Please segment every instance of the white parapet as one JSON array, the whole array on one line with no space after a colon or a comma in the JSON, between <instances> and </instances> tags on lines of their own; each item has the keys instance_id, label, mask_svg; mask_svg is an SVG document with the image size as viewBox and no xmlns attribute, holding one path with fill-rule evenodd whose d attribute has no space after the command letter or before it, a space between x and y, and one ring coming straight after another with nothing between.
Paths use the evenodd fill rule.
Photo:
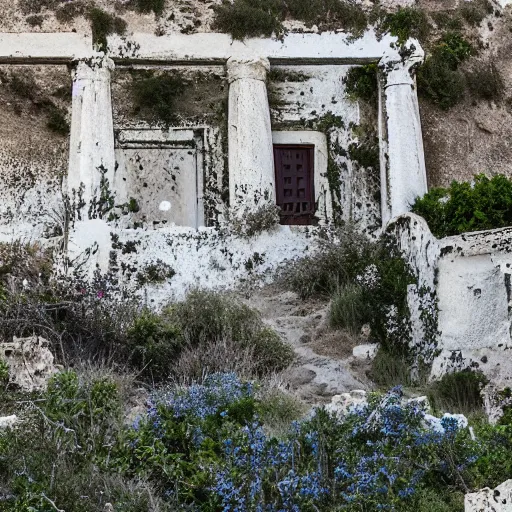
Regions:
<instances>
[{"instance_id":1,"label":"white parapet","mask_svg":"<svg viewBox=\"0 0 512 512\"><path fill-rule=\"evenodd\" d=\"M79 209L85 208L85 213L81 219L101 217L105 207L104 201L109 197L114 187L115 155L110 80L110 73L114 66L110 59L104 57L78 61L73 73L72 106L72 115L70 141L70 153L68 177L68 193L73 206Z\"/></svg>"},{"instance_id":2,"label":"white parapet","mask_svg":"<svg viewBox=\"0 0 512 512\"><path fill-rule=\"evenodd\" d=\"M260 56L242 59L229 59L227 63L228 80L230 84L229 94L228 143L230 206L234 211L247 208L252 209L261 205L274 201L275 185L271 123L266 84L266 75L270 68L269 60Z\"/></svg>"},{"instance_id":3,"label":"white parapet","mask_svg":"<svg viewBox=\"0 0 512 512\"><path fill-rule=\"evenodd\" d=\"M415 68L423 61L424 53L419 44L411 41L407 45L408 55L401 57L395 50L383 56L379 63L379 67L383 75L384 81L380 126L381 140L385 139L381 147L381 185L382 219L384 226L392 218L409 211L416 198L427 193L427 183L421 127L414 72Z\"/></svg>"}]
</instances>

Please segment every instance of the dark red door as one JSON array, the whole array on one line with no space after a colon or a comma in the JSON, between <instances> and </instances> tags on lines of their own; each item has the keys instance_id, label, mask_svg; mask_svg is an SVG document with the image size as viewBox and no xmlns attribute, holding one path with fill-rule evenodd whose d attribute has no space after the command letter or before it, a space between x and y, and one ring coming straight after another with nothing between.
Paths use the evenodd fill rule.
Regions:
<instances>
[{"instance_id":1,"label":"dark red door","mask_svg":"<svg viewBox=\"0 0 512 512\"><path fill-rule=\"evenodd\" d=\"M312 223L315 208L313 180L313 168L314 146L274 145L274 154L277 204L281 207L281 224L307 225Z\"/></svg>"}]
</instances>

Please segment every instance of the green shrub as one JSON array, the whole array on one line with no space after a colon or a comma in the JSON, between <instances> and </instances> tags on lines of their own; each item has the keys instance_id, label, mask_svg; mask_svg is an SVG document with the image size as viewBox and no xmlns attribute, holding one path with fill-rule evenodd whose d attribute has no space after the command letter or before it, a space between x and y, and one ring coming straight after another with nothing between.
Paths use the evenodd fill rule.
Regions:
<instances>
[{"instance_id":1,"label":"green shrub","mask_svg":"<svg viewBox=\"0 0 512 512\"><path fill-rule=\"evenodd\" d=\"M52 131L61 135L66 135L70 132L70 127L68 122L66 118L66 112L62 109L54 105L54 106L49 109L49 117L47 123L47 127Z\"/></svg>"},{"instance_id":2,"label":"green shrub","mask_svg":"<svg viewBox=\"0 0 512 512\"><path fill-rule=\"evenodd\" d=\"M27 16L26 21L31 27L37 27L41 28L44 20L44 17L40 15L30 15L32 16Z\"/></svg>"},{"instance_id":3,"label":"green shrub","mask_svg":"<svg viewBox=\"0 0 512 512\"><path fill-rule=\"evenodd\" d=\"M143 311L141 315L136 318L133 324L127 331L127 347L130 353L130 363L141 371L143 376L149 377L155 381L163 380L169 376L172 370L172 365L183 345L180 328L168 321L161 316L149 311Z\"/></svg>"},{"instance_id":4,"label":"green shrub","mask_svg":"<svg viewBox=\"0 0 512 512\"><path fill-rule=\"evenodd\" d=\"M468 58L473 52L471 45L461 36L456 33L448 33L436 44L431 55L419 69L417 80L419 93L428 98L443 109L447 109L453 106L464 98L466 80L464 74L458 70L459 64Z\"/></svg>"},{"instance_id":5,"label":"green shrub","mask_svg":"<svg viewBox=\"0 0 512 512\"><path fill-rule=\"evenodd\" d=\"M130 5L134 7L139 12L143 13L147 13L154 12L155 15L160 16L163 12L165 5L165 0L132 0Z\"/></svg>"},{"instance_id":6,"label":"green shrub","mask_svg":"<svg viewBox=\"0 0 512 512\"><path fill-rule=\"evenodd\" d=\"M232 341L238 343L241 349L248 347L253 348L253 365L255 374L269 373L287 367L293 359L293 350L284 342L280 338L275 331L265 326L257 312L233 298L219 293L202 291L195 291L190 293L185 301L172 305L164 311L164 319L179 328L184 343L191 346L200 346L216 341Z\"/></svg>"},{"instance_id":7,"label":"green shrub","mask_svg":"<svg viewBox=\"0 0 512 512\"><path fill-rule=\"evenodd\" d=\"M299 294L303 300L313 296L321 296L328 297L335 293L342 286L354 280L357 275L362 271L371 259L373 246L365 236L358 233L350 226L340 228L335 238L320 239L318 251L314 255L305 257L298 260L284 269L281 278L284 285Z\"/></svg>"},{"instance_id":8,"label":"green shrub","mask_svg":"<svg viewBox=\"0 0 512 512\"><path fill-rule=\"evenodd\" d=\"M396 386L409 386L413 385L411 378L411 367L410 360L400 353L396 353L386 348L381 347L372 361L369 377L383 389L387 389Z\"/></svg>"},{"instance_id":9,"label":"green shrub","mask_svg":"<svg viewBox=\"0 0 512 512\"><path fill-rule=\"evenodd\" d=\"M79 0L71 0L64 3L56 10L55 15L56 18L59 23L70 23L78 16L83 16L87 14L89 7L87 2Z\"/></svg>"},{"instance_id":10,"label":"green shrub","mask_svg":"<svg viewBox=\"0 0 512 512\"><path fill-rule=\"evenodd\" d=\"M439 58L443 60L453 69L457 69L460 63L468 59L474 52L474 50L470 43L459 34L455 32L447 32L436 45L433 51Z\"/></svg>"},{"instance_id":11,"label":"green shrub","mask_svg":"<svg viewBox=\"0 0 512 512\"><path fill-rule=\"evenodd\" d=\"M433 234L439 238L459 234L465 232L498 228L512 225L512 181L502 175L496 175L491 179L481 174L474 177L474 184L452 182L449 188L434 188L421 198L417 199L412 207L413 212L425 218Z\"/></svg>"},{"instance_id":12,"label":"green shrub","mask_svg":"<svg viewBox=\"0 0 512 512\"><path fill-rule=\"evenodd\" d=\"M478 98L486 100L498 100L502 98L505 90L505 86L503 78L501 74L492 60L479 62L466 74L467 84L472 96Z\"/></svg>"},{"instance_id":13,"label":"green shrub","mask_svg":"<svg viewBox=\"0 0 512 512\"><path fill-rule=\"evenodd\" d=\"M430 404L435 410L446 411L453 413L468 413L482 410L483 406L483 400L481 394L482 388L488 383L488 379L480 372L468 371L457 372L444 375L439 381L433 383L429 386L427 394Z\"/></svg>"},{"instance_id":14,"label":"green shrub","mask_svg":"<svg viewBox=\"0 0 512 512\"><path fill-rule=\"evenodd\" d=\"M350 68L344 80L347 93L352 97L356 99L361 99L367 101L375 101L377 98L378 89L377 74L377 64L369 64L364 66L354 66Z\"/></svg>"},{"instance_id":15,"label":"green shrub","mask_svg":"<svg viewBox=\"0 0 512 512\"><path fill-rule=\"evenodd\" d=\"M266 429L277 435L286 433L289 429L292 422L296 421L302 418L307 411L305 404L296 397L278 388L273 388L269 389L264 389L258 394L259 402L257 406L257 411L260 418Z\"/></svg>"},{"instance_id":16,"label":"green shrub","mask_svg":"<svg viewBox=\"0 0 512 512\"><path fill-rule=\"evenodd\" d=\"M165 281L170 280L176 273L174 269L170 265L166 263L161 260L157 260L147 265L139 272L138 272L136 277L138 284L142 286L148 283L161 283Z\"/></svg>"},{"instance_id":17,"label":"green shrub","mask_svg":"<svg viewBox=\"0 0 512 512\"><path fill-rule=\"evenodd\" d=\"M347 284L339 289L332 298L329 313L329 320L331 327L347 329L353 333L358 334L363 324L369 321L367 306L364 290L358 284Z\"/></svg>"},{"instance_id":18,"label":"green shrub","mask_svg":"<svg viewBox=\"0 0 512 512\"><path fill-rule=\"evenodd\" d=\"M242 40L246 38L263 36L270 37L273 35L279 37L283 34L284 30L282 23L282 14L283 4L278 0L236 0L232 3L228 1L214 8L215 18L213 26L215 30L222 32L231 34L234 40Z\"/></svg>"},{"instance_id":19,"label":"green shrub","mask_svg":"<svg viewBox=\"0 0 512 512\"><path fill-rule=\"evenodd\" d=\"M388 31L394 36L396 36L400 45L402 45L410 38L415 38L422 42L426 40L430 32L430 27L426 13L423 10L411 7L401 7L396 12L387 14L381 24L381 29Z\"/></svg>"},{"instance_id":20,"label":"green shrub","mask_svg":"<svg viewBox=\"0 0 512 512\"><path fill-rule=\"evenodd\" d=\"M155 76L148 76L144 78L134 80L132 84L132 91L136 112L143 111L147 112L153 117L167 124L177 121L174 110L175 102L185 90L185 84L182 78L178 75L163 74Z\"/></svg>"},{"instance_id":21,"label":"green shrub","mask_svg":"<svg viewBox=\"0 0 512 512\"><path fill-rule=\"evenodd\" d=\"M378 137L373 136L369 136L357 143L351 143L348 147L348 153L351 160L364 168L371 168L375 170L378 170L380 166L380 154Z\"/></svg>"},{"instance_id":22,"label":"green shrub","mask_svg":"<svg viewBox=\"0 0 512 512\"><path fill-rule=\"evenodd\" d=\"M327 28L341 28L357 36L361 35L368 26L368 20L364 11L360 6L350 2L342 0L286 0L286 9L289 17L305 22L309 26L315 24Z\"/></svg>"},{"instance_id":23,"label":"green shrub","mask_svg":"<svg viewBox=\"0 0 512 512\"><path fill-rule=\"evenodd\" d=\"M492 3L488 0L475 0L470 2L464 2L460 8L460 12L465 21L472 26L476 26L480 24L486 16L493 13L494 9Z\"/></svg>"},{"instance_id":24,"label":"green shrub","mask_svg":"<svg viewBox=\"0 0 512 512\"><path fill-rule=\"evenodd\" d=\"M121 18L114 16L99 8L94 7L89 10L88 15L91 24L93 44L97 46L100 51L107 51L107 37L112 34L125 34L127 23Z\"/></svg>"},{"instance_id":25,"label":"green shrub","mask_svg":"<svg viewBox=\"0 0 512 512\"><path fill-rule=\"evenodd\" d=\"M7 363L3 358L4 357L0 357L0 384L7 384L7 383L9 379L9 367Z\"/></svg>"},{"instance_id":26,"label":"green shrub","mask_svg":"<svg viewBox=\"0 0 512 512\"><path fill-rule=\"evenodd\" d=\"M452 107L464 98L465 86L465 77L460 71L451 69L446 62L432 56L420 67L417 77L418 89L419 93L446 110Z\"/></svg>"},{"instance_id":27,"label":"green shrub","mask_svg":"<svg viewBox=\"0 0 512 512\"><path fill-rule=\"evenodd\" d=\"M229 220L229 227L231 232L239 236L249 238L274 229L279 225L281 208L274 204L265 204L254 209L248 209L244 212L237 215L233 215Z\"/></svg>"}]
</instances>

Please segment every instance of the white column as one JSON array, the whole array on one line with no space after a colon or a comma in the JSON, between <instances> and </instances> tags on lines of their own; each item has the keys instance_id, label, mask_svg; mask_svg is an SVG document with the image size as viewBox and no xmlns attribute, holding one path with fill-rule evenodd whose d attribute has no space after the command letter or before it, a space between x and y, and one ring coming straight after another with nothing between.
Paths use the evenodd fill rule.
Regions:
<instances>
[{"instance_id":1,"label":"white column","mask_svg":"<svg viewBox=\"0 0 512 512\"><path fill-rule=\"evenodd\" d=\"M72 74L73 83L72 96L72 111L69 166L67 183L69 197L82 220L100 217L102 208L99 204L100 199L113 195L115 163L114 140L110 78L114 65L111 59L104 57L78 61Z\"/></svg>"},{"instance_id":2,"label":"white column","mask_svg":"<svg viewBox=\"0 0 512 512\"><path fill-rule=\"evenodd\" d=\"M427 192L427 184L425 163L414 69L423 61L424 53L417 42L410 42L404 52L392 51L380 60L379 67L383 77L383 88L380 109L379 131L381 140L381 189L382 221L384 225L392 218L409 211L416 198Z\"/></svg>"},{"instance_id":3,"label":"white column","mask_svg":"<svg viewBox=\"0 0 512 512\"><path fill-rule=\"evenodd\" d=\"M275 181L270 113L266 85L266 75L270 68L268 59L256 57L254 58L238 59L230 58L227 63L228 80L230 84L229 93L228 136L228 151L230 206L233 211L244 211L255 208L263 204L275 201Z\"/></svg>"}]
</instances>

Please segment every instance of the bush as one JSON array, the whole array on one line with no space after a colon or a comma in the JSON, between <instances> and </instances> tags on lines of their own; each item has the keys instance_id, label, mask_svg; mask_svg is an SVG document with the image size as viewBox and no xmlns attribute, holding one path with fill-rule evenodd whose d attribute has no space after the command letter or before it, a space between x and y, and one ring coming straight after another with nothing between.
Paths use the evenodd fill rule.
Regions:
<instances>
[{"instance_id":1,"label":"bush","mask_svg":"<svg viewBox=\"0 0 512 512\"><path fill-rule=\"evenodd\" d=\"M7 384L9 379L9 367L7 363L3 358L4 357L0 357L0 384Z\"/></svg>"},{"instance_id":2,"label":"bush","mask_svg":"<svg viewBox=\"0 0 512 512\"><path fill-rule=\"evenodd\" d=\"M358 284L347 284L335 293L331 301L329 316L329 321L332 328L341 328L349 330L352 334L359 334L363 324L369 321L369 317L365 300L365 294L363 289Z\"/></svg>"},{"instance_id":3,"label":"bush","mask_svg":"<svg viewBox=\"0 0 512 512\"><path fill-rule=\"evenodd\" d=\"M374 359L368 376L383 389L401 385L406 386L410 386L414 384L411 378L411 365L409 360L403 354L394 352L388 348L380 347Z\"/></svg>"},{"instance_id":4,"label":"bush","mask_svg":"<svg viewBox=\"0 0 512 512\"><path fill-rule=\"evenodd\" d=\"M40 15L30 15L32 16L27 16L26 21L31 27L37 27L41 28L44 20L44 17Z\"/></svg>"},{"instance_id":5,"label":"bush","mask_svg":"<svg viewBox=\"0 0 512 512\"><path fill-rule=\"evenodd\" d=\"M503 78L501 74L492 60L484 62L479 62L466 74L467 84L472 96L480 99L497 101L502 98L505 90L505 86Z\"/></svg>"},{"instance_id":6,"label":"bush","mask_svg":"<svg viewBox=\"0 0 512 512\"><path fill-rule=\"evenodd\" d=\"M354 66L350 68L344 80L347 93L352 97L356 99L361 99L369 102L377 99L378 88L377 77L377 64L370 64L363 66Z\"/></svg>"},{"instance_id":7,"label":"bush","mask_svg":"<svg viewBox=\"0 0 512 512\"><path fill-rule=\"evenodd\" d=\"M498 228L512 225L512 181L502 175L497 175L490 179L481 174L474 177L474 184L452 182L449 188L434 188L422 197L417 199L412 207L413 212L425 218L433 234L439 238L458 234L466 232Z\"/></svg>"},{"instance_id":8,"label":"bush","mask_svg":"<svg viewBox=\"0 0 512 512\"><path fill-rule=\"evenodd\" d=\"M480 372L468 371L457 372L444 375L440 380L431 384L428 390L428 396L431 406L436 410L453 412L466 414L477 411L481 411L483 407L483 400L481 394L483 387L488 383L488 379Z\"/></svg>"},{"instance_id":9,"label":"bush","mask_svg":"<svg viewBox=\"0 0 512 512\"><path fill-rule=\"evenodd\" d=\"M344 285L353 280L364 268L371 259L373 247L366 237L358 233L349 225L340 229L333 238L320 239L318 251L314 255L305 257L287 266L283 271L281 278L284 285L299 294L303 300L313 296L320 296L329 297Z\"/></svg>"},{"instance_id":10,"label":"bush","mask_svg":"<svg viewBox=\"0 0 512 512\"><path fill-rule=\"evenodd\" d=\"M221 32L228 33L236 40L242 40L246 38L263 36L270 37L274 34L276 37L280 37L284 31L282 23L282 14L283 4L278 0L236 0L233 2L226 2L214 8L215 18L213 28Z\"/></svg>"},{"instance_id":11,"label":"bush","mask_svg":"<svg viewBox=\"0 0 512 512\"><path fill-rule=\"evenodd\" d=\"M66 118L66 114L64 110L55 106L50 109L48 122L47 123L47 127L52 131L61 135L66 135L70 132L70 127L68 122Z\"/></svg>"},{"instance_id":12,"label":"bush","mask_svg":"<svg viewBox=\"0 0 512 512\"><path fill-rule=\"evenodd\" d=\"M196 291L189 294L185 301L170 306L164 313L164 319L179 328L184 344L192 347L201 346L214 342L234 342L242 349L249 348L253 350L253 373L259 375L282 369L288 366L293 358L293 349L282 341L277 333L264 325L258 313L247 306L228 296L213 292L206 292Z\"/></svg>"},{"instance_id":13,"label":"bush","mask_svg":"<svg viewBox=\"0 0 512 512\"><path fill-rule=\"evenodd\" d=\"M139 272L137 274L136 278L139 285L144 285L148 283L161 283L165 281L170 280L176 273L172 267L168 264L160 260L156 260L156 261L147 265Z\"/></svg>"},{"instance_id":14,"label":"bush","mask_svg":"<svg viewBox=\"0 0 512 512\"><path fill-rule=\"evenodd\" d=\"M460 8L460 12L465 21L472 26L476 26L480 24L486 16L493 13L494 10L493 5L489 0L475 0L471 2L465 2Z\"/></svg>"},{"instance_id":15,"label":"bush","mask_svg":"<svg viewBox=\"0 0 512 512\"><path fill-rule=\"evenodd\" d=\"M87 14L89 7L87 2L79 0L68 0L56 10L55 15L56 18L59 23L70 23L78 16L83 16Z\"/></svg>"},{"instance_id":16,"label":"bush","mask_svg":"<svg viewBox=\"0 0 512 512\"><path fill-rule=\"evenodd\" d=\"M154 12L155 15L160 16L163 12L165 5L165 0L133 0L130 4L132 6L139 12L143 13L147 13Z\"/></svg>"},{"instance_id":17,"label":"bush","mask_svg":"<svg viewBox=\"0 0 512 512\"><path fill-rule=\"evenodd\" d=\"M121 35L125 33L127 24L123 19L112 15L101 9L96 7L94 7L89 10L88 14L91 24L93 44L97 46L100 51L107 51L107 37L112 34L116 33Z\"/></svg>"},{"instance_id":18,"label":"bush","mask_svg":"<svg viewBox=\"0 0 512 512\"><path fill-rule=\"evenodd\" d=\"M380 166L380 154L378 137L368 136L357 143L351 143L348 147L348 153L351 160L363 168L370 168L374 170L378 170Z\"/></svg>"},{"instance_id":19,"label":"bush","mask_svg":"<svg viewBox=\"0 0 512 512\"><path fill-rule=\"evenodd\" d=\"M466 80L464 74L458 70L458 66L472 54L473 50L470 44L459 35L455 33L448 33L436 44L431 55L419 69L417 79L419 93L425 96L443 109L447 109L453 106L464 98Z\"/></svg>"},{"instance_id":20,"label":"bush","mask_svg":"<svg viewBox=\"0 0 512 512\"><path fill-rule=\"evenodd\" d=\"M130 355L130 363L140 370L143 376L149 377L154 381L159 381L167 378L172 371L172 365L179 353L183 344L180 329L156 314L149 311L143 311L141 315L137 317L127 332L127 345Z\"/></svg>"},{"instance_id":21,"label":"bush","mask_svg":"<svg viewBox=\"0 0 512 512\"><path fill-rule=\"evenodd\" d=\"M316 24L326 29L341 28L357 36L362 35L368 25L368 20L364 11L360 6L348 1L340 0L286 0L286 7L288 15L293 19L301 20L309 26Z\"/></svg>"},{"instance_id":22,"label":"bush","mask_svg":"<svg viewBox=\"0 0 512 512\"><path fill-rule=\"evenodd\" d=\"M21 397L23 407L15 412L23 419L14 428L0 431L0 483L3 491L2 510L17 512L32 510L47 512L64 509L68 512L102 512L107 502L113 503L116 511L152 511L151 502L161 504L147 483L130 478L109 467L109 459L121 429L119 391L115 382L107 374L90 379L69 370L55 375L49 382L47 391L41 395Z\"/></svg>"},{"instance_id":23,"label":"bush","mask_svg":"<svg viewBox=\"0 0 512 512\"><path fill-rule=\"evenodd\" d=\"M168 125L176 121L176 116L174 110L175 102L185 90L185 84L182 78L178 75L162 74L164 75L150 76L137 80L134 80L132 84L132 91L136 112L141 111L145 111L155 118L163 122Z\"/></svg>"},{"instance_id":24,"label":"bush","mask_svg":"<svg viewBox=\"0 0 512 512\"><path fill-rule=\"evenodd\" d=\"M388 31L394 36L398 37L398 42L401 46L410 38L415 38L422 42L426 40L430 32L430 27L426 13L422 10L411 7L401 7L396 12L387 14L381 24L381 29Z\"/></svg>"},{"instance_id":25,"label":"bush","mask_svg":"<svg viewBox=\"0 0 512 512\"><path fill-rule=\"evenodd\" d=\"M232 233L239 236L249 238L274 229L279 225L281 208L274 204L266 204L254 209L248 209L232 216L229 220L229 227Z\"/></svg>"},{"instance_id":26,"label":"bush","mask_svg":"<svg viewBox=\"0 0 512 512\"><path fill-rule=\"evenodd\" d=\"M402 403L400 389L393 390L383 397L373 396L369 404L338 418L318 408L309 419L296 424L278 439L268 435L256 413L266 407L256 399L252 387L239 381L233 374L216 374L189 388L179 388L154 398L148 409L148 415L130 430L117 458L130 473L149 477L175 510L193 509L199 502L204 509L243 510L356 510L351 506L355 502L363 510L391 509L396 510L411 510L425 488L447 487L456 491L465 485L461 475L470 466L473 445L467 433L458 429L455 420L443 419L444 432L434 433L425 424L423 410L416 404Z\"/></svg>"}]
</instances>

